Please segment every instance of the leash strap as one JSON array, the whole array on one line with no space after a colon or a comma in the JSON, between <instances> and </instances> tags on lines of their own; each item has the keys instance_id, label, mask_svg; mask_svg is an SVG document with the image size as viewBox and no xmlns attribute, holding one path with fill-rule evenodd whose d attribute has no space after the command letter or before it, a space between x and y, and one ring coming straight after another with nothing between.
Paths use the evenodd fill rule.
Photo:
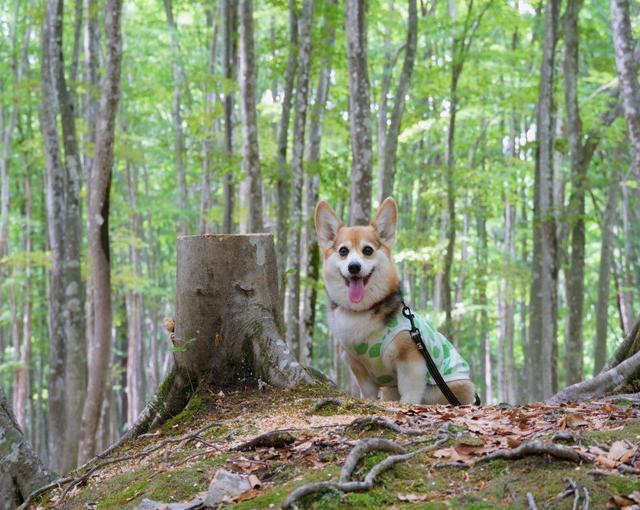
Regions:
<instances>
[{"instance_id":1,"label":"leash strap","mask_svg":"<svg viewBox=\"0 0 640 510\"><path fill-rule=\"evenodd\" d=\"M403 300L402 303L403 307L402 312L403 316L409 320L411 325L410 336L426 361L427 367L432 377L441 391L447 399L450 404L454 406L460 406L461 404L455 395L444 380L438 369L421 336L420 330L416 326L414 320L415 316Z\"/></svg>"}]
</instances>

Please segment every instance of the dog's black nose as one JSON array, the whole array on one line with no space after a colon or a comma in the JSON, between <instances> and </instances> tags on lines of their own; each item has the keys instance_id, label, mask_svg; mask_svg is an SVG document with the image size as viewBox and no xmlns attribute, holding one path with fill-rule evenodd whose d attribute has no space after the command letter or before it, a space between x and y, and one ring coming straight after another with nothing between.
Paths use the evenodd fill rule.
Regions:
<instances>
[{"instance_id":1,"label":"dog's black nose","mask_svg":"<svg viewBox=\"0 0 640 510\"><path fill-rule=\"evenodd\" d=\"M354 275L359 273L361 269L361 264L357 262L350 262L348 266L348 271L352 274Z\"/></svg>"}]
</instances>

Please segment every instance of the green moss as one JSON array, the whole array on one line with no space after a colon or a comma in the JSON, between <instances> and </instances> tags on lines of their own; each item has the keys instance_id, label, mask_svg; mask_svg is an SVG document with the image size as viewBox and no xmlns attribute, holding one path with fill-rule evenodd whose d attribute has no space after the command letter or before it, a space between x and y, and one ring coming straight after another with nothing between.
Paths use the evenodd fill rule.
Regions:
<instances>
[{"instance_id":1,"label":"green moss","mask_svg":"<svg viewBox=\"0 0 640 510\"><path fill-rule=\"evenodd\" d=\"M624 427L619 430L610 430L602 431L592 430L583 432L580 438L590 444L603 443L607 443L609 444L615 441L626 439L635 444L640 436L640 420L632 420L624 423Z\"/></svg>"},{"instance_id":2,"label":"green moss","mask_svg":"<svg viewBox=\"0 0 640 510\"><path fill-rule=\"evenodd\" d=\"M177 415L169 419L163 426L163 430L169 430L178 425L188 422L193 422L198 416L207 412L208 408L207 402L200 392L196 392L192 396L184 410Z\"/></svg>"},{"instance_id":3,"label":"green moss","mask_svg":"<svg viewBox=\"0 0 640 510\"><path fill-rule=\"evenodd\" d=\"M611 487L615 492L617 494L627 495L634 491L638 491L640 488L640 481L631 477L618 476L611 479L610 484Z\"/></svg>"}]
</instances>

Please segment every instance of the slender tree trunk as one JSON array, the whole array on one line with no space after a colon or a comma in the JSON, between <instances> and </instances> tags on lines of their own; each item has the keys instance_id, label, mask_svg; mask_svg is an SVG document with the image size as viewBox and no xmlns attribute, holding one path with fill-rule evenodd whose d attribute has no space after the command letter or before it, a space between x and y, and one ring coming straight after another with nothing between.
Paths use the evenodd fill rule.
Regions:
<instances>
[{"instance_id":1,"label":"slender tree trunk","mask_svg":"<svg viewBox=\"0 0 640 510\"><path fill-rule=\"evenodd\" d=\"M488 239L486 225L486 212L481 208L478 213L477 220L477 227L478 237L480 241L480 248L478 254L478 267L479 271L478 288L478 302L480 309L480 338L482 343L483 365L483 379L485 391L484 402L490 404L493 400L492 367L489 337L488 310L487 282L488 262Z\"/></svg>"},{"instance_id":2,"label":"slender tree trunk","mask_svg":"<svg viewBox=\"0 0 640 510\"><path fill-rule=\"evenodd\" d=\"M45 147L46 177L46 196L49 242L52 258L49 286L49 313L50 349L48 393L49 413L49 451L53 469L66 471L75 465L79 430L78 423L86 386L85 379L86 348L85 344L80 256L81 250L80 169L74 116L65 80L62 58L63 7L61 0L50 0L47 4L43 23L41 61L41 84L43 97L55 97L56 101L43 101L42 106L41 125ZM60 110L65 156L63 165L58 134L56 105Z\"/></svg>"},{"instance_id":3,"label":"slender tree trunk","mask_svg":"<svg viewBox=\"0 0 640 510\"><path fill-rule=\"evenodd\" d=\"M208 218L212 204L212 175L214 163L214 157L217 119L213 119L217 95L215 90L216 84L214 81L218 56L218 23L213 14L209 10L207 16L211 20L209 24L212 28L212 32L209 56L208 80L205 83L205 113L207 120L205 128L205 138L203 142L203 168L201 184L201 192L200 221L199 230L201 234L211 233L213 226Z\"/></svg>"},{"instance_id":4,"label":"slender tree trunk","mask_svg":"<svg viewBox=\"0 0 640 510\"><path fill-rule=\"evenodd\" d=\"M282 110L278 132L277 145L277 154L278 176L276 191L277 205L276 246L279 280L279 293L281 306L284 306L287 256L287 221L290 199L287 162L288 136L295 77L298 64L298 18L296 12L295 0L289 0L289 50L284 79L284 89L282 101Z\"/></svg>"},{"instance_id":5,"label":"slender tree trunk","mask_svg":"<svg viewBox=\"0 0 640 510\"><path fill-rule=\"evenodd\" d=\"M405 102L411 81L414 65L417 43L418 24L416 0L408 0L408 18L407 39L403 67L398 80L393 111L391 115L390 122L384 141L383 168L381 173L380 194L380 201L393 194L396 166L396 157L400 128L405 106Z\"/></svg>"},{"instance_id":6,"label":"slender tree trunk","mask_svg":"<svg viewBox=\"0 0 640 510\"><path fill-rule=\"evenodd\" d=\"M564 369L567 386L581 381L583 376L583 336L585 249L585 194L584 183L588 166L583 165L582 127L578 99L579 47L578 19L582 0L568 0L567 7L564 16L564 39L565 43L564 76L565 102L567 114L567 122L572 182L572 188L567 219L571 232L571 255L569 269L566 276L567 280L568 328L565 343Z\"/></svg>"},{"instance_id":7,"label":"slender tree trunk","mask_svg":"<svg viewBox=\"0 0 640 510\"><path fill-rule=\"evenodd\" d=\"M300 276L301 267L300 262L300 239L303 213L302 208L302 198L304 175L303 163L305 143L305 133L307 114L310 64L311 52L311 29L313 13L313 0L305 0L299 22L299 73L297 82L292 163L291 200L291 215L288 234L287 285L288 290L287 297L286 317L287 341L294 351L298 359L300 359Z\"/></svg>"},{"instance_id":8,"label":"slender tree trunk","mask_svg":"<svg viewBox=\"0 0 640 510\"><path fill-rule=\"evenodd\" d=\"M529 398L533 400L540 400L550 397L553 393L553 349L556 342L557 298L557 281L556 226L554 208L553 133L553 86L555 51L559 10L559 0L547 0L545 8L545 28L537 116L537 138L535 187L531 298L530 311L530 359L526 362L537 368L538 377L532 377Z\"/></svg>"},{"instance_id":9,"label":"slender tree trunk","mask_svg":"<svg viewBox=\"0 0 640 510\"><path fill-rule=\"evenodd\" d=\"M224 54L223 61L224 75L228 84L234 79L237 55L236 47L237 11L236 0L222 0L224 13ZM234 92L227 87L224 98L224 144L225 162L227 167L231 167L235 144L233 115L234 109ZM228 169L223 175L224 204L223 233L233 233L234 227L233 217L234 213L235 187L233 172Z\"/></svg>"},{"instance_id":10,"label":"slender tree trunk","mask_svg":"<svg viewBox=\"0 0 640 510\"><path fill-rule=\"evenodd\" d=\"M254 43L253 14L253 0L239 0L239 78L243 129L242 159L243 171L248 184L248 222L247 227L249 232L263 232L262 192L262 184L258 140L258 129L256 107L256 73Z\"/></svg>"},{"instance_id":11,"label":"slender tree trunk","mask_svg":"<svg viewBox=\"0 0 640 510\"><path fill-rule=\"evenodd\" d=\"M601 245L598 282L598 295L596 307L596 332L594 350L594 374L600 373L607 361L607 342L608 328L611 260L613 241L613 231L612 227L617 213L618 179L614 178L611 183L608 191L606 208L601 223Z\"/></svg>"},{"instance_id":12,"label":"slender tree trunk","mask_svg":"<svg viewBox=\"0 0 640 510\"><path fill-rule=\"evenodd\" d=\"M312 357L313 339L316 315L317 287L320 271L320 255L317 239L313 225L315 207L319 199L319 170L322 128L322 124L330 87L331 69L330 56L327 52L323 58L319 74L314 104L310 117L308 152L307 157L306 212L306 232L305 253L307 283L303 296L304 301L301 313L301 349L300 362L310 365ZM333 47L335 36L335 25L327 20L325 24L327 30L325 39L328 47ZM337 381L334 372L331 380Z\"/></svg>"},{"instance_id":13,"label":"slender tree trunk","mask_svg":"<svg viewBox=\"0 0 640 510\"><path fill-rule=\"evenodd\" d=\"M628 0L610 0L613 42L615 51L616 63L621 86L621 94L624 114L627 125L627 129L633 152L633 171L640 184L640 88L637 75L637 63L633 53L633 44Z\"/></svg>"},{"instance_id":14,"label":"slender tree trunk","mask_svg":"<svg viewBox=\"0 0 640 510\"><path fill-rule=\"evenodd\" d=\"M33 423L30 419L31 397L31 374L30 365L33 305L31 291L31 280L32 276L31 265L32 240L31 231L33 201L29 171L28 167L24 178L25 188L25 227L24 240L25 250L25 282L23 288L24 301L23 305L24 309L22 319L22 341L19 349L16 353L16 358L18 365L15 372L13 402L14 415L21 430L27 435L33 427Z\"/></svg>"},{"instance_id":15,"label":"slender tree trunk","mask_svg":"<svg viewBox=\"0 0 640 510\"><path fill-rule=\"evenodd\" d=\"M498 310L499 320L498 343L498 397L501 402L515 403L515 397L514 393L515 387L515 373L513 348L514 340L514 321L515 307L514 290L512 282L502 278L499 285ZM507 257L507 262L509 266L515 263L515 205L507 198L504 209L504 232L503 249Z\"/></svg>"},{"instance_id":16,"label":"slender tree trunk","mask_svg":"<svg viewBox=\"0 0 640 510\"><path fill-rule=\"evenodd\" d=\"M352 181L349 220L349 225L367 224L370 218L373 154L372 147L370 93L370 84L368 72L366 21L366 0L345 0L345 26L347 46L347 58L349 78L349 101L350 129L352 153Z\"/></svg>"},{"instance_id":17,"label":"slender tree trunk","mask_svg":"<svg viewBox=\"0 0 640 510\"><path fill-rule=\"evenodd\" d=\"M163 0L166 18L170 33L172 57L172 65L174 92L173 97L172 116L174 131L174 148L176 171L178 179L179 196L178 201L180 207L183 212L180 216L179 225L179 235L186 235L187 229L188 191L186 179L186 147L182 116L182 86L188 86L184 70L180 61L180 48L178 38L178 29L173 15L172 0Z\"/></svg>"},{"instance_id":18,"label":"slender tree trunk","mask_svg":"<svg viewBox=\"0 0 640 510\"><path fill-rule=\"evenodd\" d=\"M122 0L108 0L106 6L105 32L106 36L106 68L102 86L100 108L98 123L98 134L91 187L89 242L89 250L92 261L91 276L94 293L94 305L95 311L93 343L89 347L89 379L86 399L82 414L81 437L78 459L81 464L95 454L96 446L96 437L104 395L112 344L111 331L112 323L109 232L109 204L111 177L114 161L115 121L120 93L120 77L122 46L121 33L121 22Z\"/></svg>"},{"instance_id":19,"label":"slender tree trunk","mask_svg":"<svg viewBox=\"0 0 640 510\"><path fill-rule=\"evenodd\" d=\"M144 315L142 295L138 290L127 291L126 299L127 329L127 379L126 384L128 399L127 415L126 419L128 426L132 426L145 405L145 379L143 343L143 325ZM137 171L131 168L131 164L127 160L126 165L129 204L133 213L131 217L134 242L130 244L129 253L134 277L142 277L140 254L137 244L141 239L141 218L137 210Z\"/></svg>"}]
</instances>

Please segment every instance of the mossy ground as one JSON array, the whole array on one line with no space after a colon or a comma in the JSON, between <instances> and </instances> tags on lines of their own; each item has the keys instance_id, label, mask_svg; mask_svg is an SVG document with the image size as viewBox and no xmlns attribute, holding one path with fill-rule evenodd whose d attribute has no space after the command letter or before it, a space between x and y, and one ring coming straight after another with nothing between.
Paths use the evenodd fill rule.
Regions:
<instances>
[{"instance_id":1,"label":"mossy ground","mask_svg":"<svg viewBox=\"0 0 640 510\"><path fill-rule=\"evenodd\" d=\"M119 450L115 455L133 455L168 437L189 433L210 422L219 424L204 432L199 439L181 443L175 442L143 458L113 464L97 471L86 484L74 490L60 502L61 491L50 492L39 502L42 508L76 509L87 508L107 509L134 508L144 497L166 502L184 501L205 490L215 471L221 466L233 471L252 472L262 480L264 487L249 494L250 498L228 506L235 509L276 508L294 488L312 481L337 480L342 463L356 440L364 437L379 436L404 442L414 439L374 427L345 430L343 426L364 415L377 415L392 419L401 416L408 406L386 404L387 412L369 402L337 395L336 391L328 387L305 387L294 390L252 390L198 393L182 413L168 422L155 434L136 439ZM533 456L517 461L496 461L466 469L433 467L436 461L432 454L422 454L383 473L371 491L348 494L329 492L310 496L300 502L300 508L321 509L371 509L376 508L461 509L526 508L526 493L532 492L540 508L571 508L573 499L555 500L556 496L566 488L565 476L590 490L591 508L604 508L610 496L627 494L640 489L640 477L621 475L612 470L605 472L594 465L573 463ZM626 439L637 445L640 435L640 420L631 416L626 422L617 422L613 430L576 430L576 440L582 444L609 444L615 440ZM254 452L231 451L238 443L270 430L288 428L299 440L283 450L265 449ZM387 454L375 453L365 458L356 469L355 477L361 479L373 465L383 459ZM339 396L341 404L324 407L316 413L310 412L316 402L329 396ZM434 423L423 439L434 438L438 423ZM463 437L465 430L455 427L458 437Z\"/></svg>"}]
</instances>

